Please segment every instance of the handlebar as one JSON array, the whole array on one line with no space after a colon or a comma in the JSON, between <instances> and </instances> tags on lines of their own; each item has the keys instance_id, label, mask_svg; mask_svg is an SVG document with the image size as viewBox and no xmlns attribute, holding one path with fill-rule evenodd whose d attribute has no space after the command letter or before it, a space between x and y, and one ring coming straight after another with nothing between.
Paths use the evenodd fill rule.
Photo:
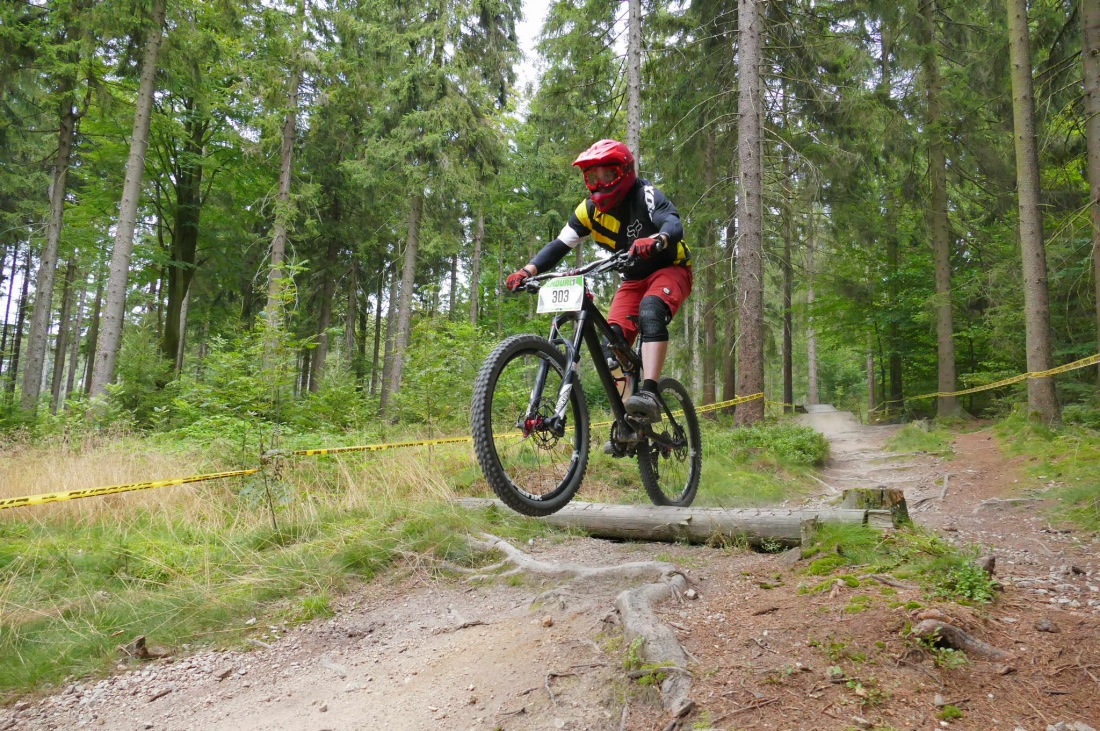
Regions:
<instances>
[{"instance_id":1,"label":"handlebar","mask_svg":"<svg viewBox=\"0 0 1100 731\"><path fill-rule=\"evenodd\" d=\"M577 268L548 272L529 277L518 291L524 291L532 293L537 292L540 288L540 283L554 278L566 276L583 276L593 274L601 274L611 270L621 271L632 263L637 258L630 254L629 249L614 253L610 258L590 262Z\"/></svg>"},{"instance_id":2,"label":"handlebar","mask_svg":"<svg viewBox=\"0 0 1100 731\"><path fill-rule=\"evenodd\" d=\"M622 271L635 262L638 258L627 249L615 252L610 258L594 261L577 268L548 272L534 275L525 280L523 284L516 292L522 291L532 293L538 292L540 283L555 278L565 276L583 276L591 274L601 274L608 271ZM668 245L664 238L659 238L656 247L657 252L663 252Z\"/></svg>"}]
</instances>

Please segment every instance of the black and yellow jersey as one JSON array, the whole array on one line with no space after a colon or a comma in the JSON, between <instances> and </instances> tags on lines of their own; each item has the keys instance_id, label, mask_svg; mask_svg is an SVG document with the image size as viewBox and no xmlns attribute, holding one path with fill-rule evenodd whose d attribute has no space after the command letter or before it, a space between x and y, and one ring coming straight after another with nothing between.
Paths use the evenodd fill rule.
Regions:
<instances>
[{"instance_id":1,"label":"black and yellow jersey","mask_svg":"<svg viewBox=\"0 0 1100 731\"><path fill-rule=\"evenodd\" d=\"M613 252L628 249L636 239L653 236L661 231L668 235L670 247L649 259L636 261L623 273L626 280L643 279L659 269L669 266L691 266L691 254L683 239L683 227L677 209L660 190L644 179L637 179L633 187L618 206L608 212L599 211L590 197L579 204L557 239L546 245L531 261L541 273L555 266L572 249L590 235L599 246Z\"/></svg>"}]
</instances>

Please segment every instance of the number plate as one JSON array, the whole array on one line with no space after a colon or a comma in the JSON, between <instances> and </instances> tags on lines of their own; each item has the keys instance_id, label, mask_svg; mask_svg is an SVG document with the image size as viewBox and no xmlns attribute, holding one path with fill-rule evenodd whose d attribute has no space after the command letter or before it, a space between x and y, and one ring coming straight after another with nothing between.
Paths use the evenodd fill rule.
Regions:
<instances>
[{"instance_id":1,"label":"number plate","mask_svg":"<svg viewBox=\"0 0 1100 731\"><path fill-rule=\"evenodd\" d=\"M578 311L582 308L582 303L584 295L584 282L582 276L554 278L548 281L540 288L537 313L546 313Z\"/></svg>"}]
</instances>

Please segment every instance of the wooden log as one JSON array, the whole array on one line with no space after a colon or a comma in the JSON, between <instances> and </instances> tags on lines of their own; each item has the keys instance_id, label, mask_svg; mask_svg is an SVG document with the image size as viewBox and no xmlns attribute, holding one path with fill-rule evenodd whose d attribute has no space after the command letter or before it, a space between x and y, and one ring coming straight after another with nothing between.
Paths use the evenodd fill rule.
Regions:
<instances>
[{"instance_id":1,"label":"wooden log","mask_svg":"<svg viewBox=\"0 0 1100 731\"><path fill-rule=\"evenodd\" d=\"M841 504L841 508L848 509L875 510L887 510L892 514L893 527L911 523L906 502L903 491L899 489L879 487L880 488L855 488L845 490Z\"/></svg>"},{"instance_id":2,"label":"wooden log","mask_svg":"<svg viewBox=\"0 0 1100 731\"><path fill-rule=\"evenodd\" d=\"M649 541L705 543L718 539L726 539L758 547L789 547L802 545L803 533L811 537L817 525L828 523L867 524L868 510L834 509L814 510L772 509L681 508L662 506L589 503L574 501L556 513L541 519L549 524L561 527L578 528L595 537ZM465 508L484 509L492 506L502 510L509 509L499 500L476 498L461 498L456 502ZM882 527L883 519L880 514L870 522L874 525Z\"/></svg>"}]
</instances>

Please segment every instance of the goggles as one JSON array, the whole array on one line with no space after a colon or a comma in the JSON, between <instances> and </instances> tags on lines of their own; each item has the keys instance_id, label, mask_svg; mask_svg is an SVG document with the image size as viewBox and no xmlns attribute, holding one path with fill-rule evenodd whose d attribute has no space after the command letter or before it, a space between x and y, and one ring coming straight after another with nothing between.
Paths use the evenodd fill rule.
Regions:
<instances>
[{"instance_id":1,"label":"goggles","mask_svg":"<svg viewBox=\"0 0 1100 731\"><path fill-rule=\"evenodd\" d=\"M590 191L595 191L614 187L622 178L624 174L624 167L619 165L601 165L588 168L583 171L585 184Z\"/></svg>"}]
</instances>

